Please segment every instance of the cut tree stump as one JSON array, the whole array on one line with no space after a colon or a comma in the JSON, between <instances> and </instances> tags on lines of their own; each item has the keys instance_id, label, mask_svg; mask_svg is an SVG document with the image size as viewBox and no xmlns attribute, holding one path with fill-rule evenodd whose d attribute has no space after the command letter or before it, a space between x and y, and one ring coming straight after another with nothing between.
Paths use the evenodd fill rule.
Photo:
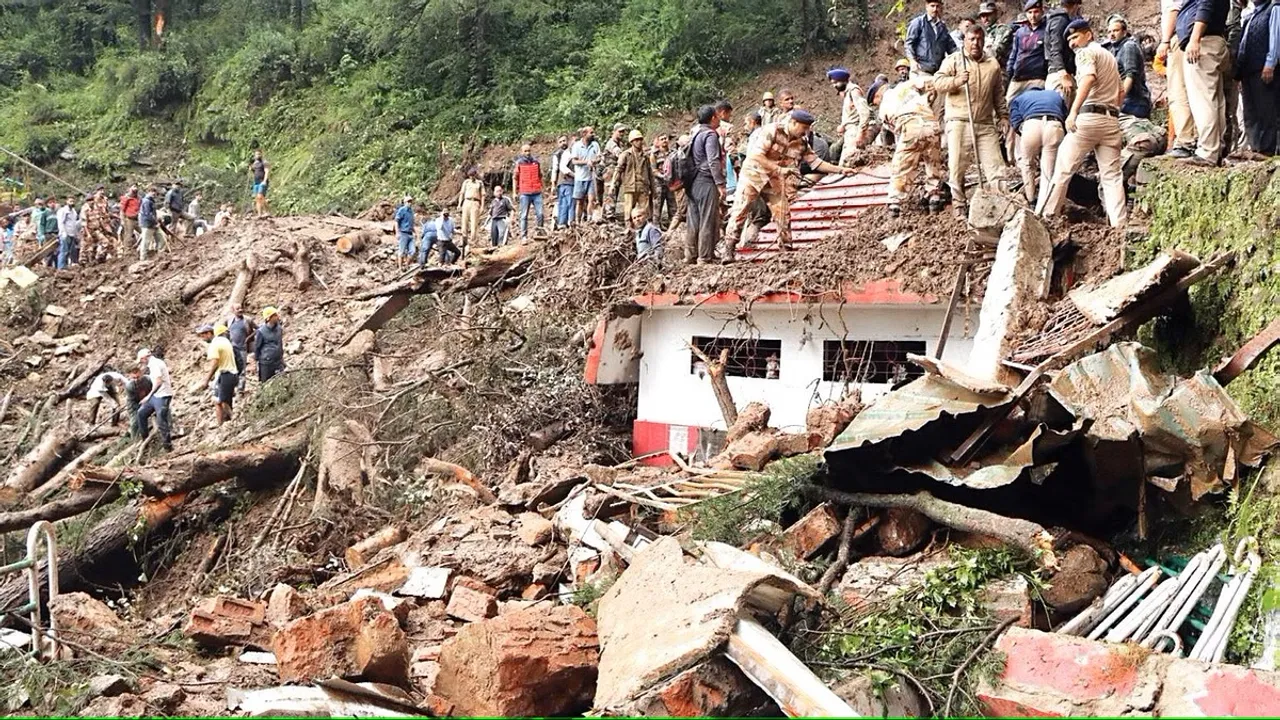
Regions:
<instances>
[{"instance_id":1,"label":"cut tree stump","mask_svg":"<svg viewBox=\"0 0 1280 720\"><path fill-rule=\"evenodd\" d=\"M354 420L336 421L328 427L322 439L316 493L310 516L326 518L333 517L336 510L358 507L364 504L364 490L367 474L374 461L373 455L377 448L372 435L365 426Z\"/></svg>"},{"instance_id":2,"label":"cut tree stump","mask_svg":"<svg viewBox=\"0 0 1280 720\"><path fill-rule=\"evenodd\" d=\"M366 229L345 234L338 237L335 243L335 249L339 254L350 255L359 252L365 248L373 245L376 241L376 237L372 231Z\"/></svg>"},{"instance_id":3,"label":"cut tree stump","mask_svg":"<svg viewBox=\"0 0 1280 720\"><path fill-rule=\"evenodd\" d=\"M54 475L60 462L71 457L77 444L76 435L61 427L47 431L38 444L19 461L0 488L0 492L14 501L31 492ZM0 497L0 503L4 503L4 497Z\"/></svg>"}]
</instances>

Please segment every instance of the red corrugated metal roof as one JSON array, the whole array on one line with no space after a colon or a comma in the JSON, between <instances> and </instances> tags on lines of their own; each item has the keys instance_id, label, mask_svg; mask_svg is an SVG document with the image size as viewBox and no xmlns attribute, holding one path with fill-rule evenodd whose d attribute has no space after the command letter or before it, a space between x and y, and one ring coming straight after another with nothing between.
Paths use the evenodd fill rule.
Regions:
<instances>
[{"instance_id":1,"label":"red corrugated metal roof","mask_svg":"<svg viewBox=\"0 0 1280 720\"><path fill-rule=\"evenodd\" d=\"M792 246L799 247L821 240L841 228L851 225L864 208L888 204L889 179L891 174L890 166L884 165L847 177L837 175L827 176L812 188L801 192L791 206ZM740 247L737 252L746 259L762 259L776 249L776 225L770 222L750 243Z\"/></svg>"}]
</instances>

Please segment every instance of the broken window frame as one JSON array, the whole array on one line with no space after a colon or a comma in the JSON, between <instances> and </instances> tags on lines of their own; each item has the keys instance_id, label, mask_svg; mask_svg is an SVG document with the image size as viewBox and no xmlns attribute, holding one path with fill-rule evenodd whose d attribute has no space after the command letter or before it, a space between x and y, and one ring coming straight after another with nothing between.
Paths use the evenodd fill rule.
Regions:
<instances>
[{"instance_id":1,"label":"broken window frame","mask_svg":"<svg viewBox=\"0 0 1280 720\"><path fill-rule=\"evenodd\" d=\"M775 380L780 378L782 346L782 339L717 337L695 335L690 338L688 345L701 351L710 359L718 361L722 351L728 349L729 353L726 365L725 374L730 377ZM690 374L696 374L701 361L696 353L690 349ZM771 369L769 361L770 355L776 359L776 366Z\"/></svg>"},{"instance_id":2,"label":"broken window frame","mask_svg":"<svg viewBox=\"0 0 1280 720\"><path fill-rule=\"evenodd\" d=\"M886 384L895 386L923 375L924 370L907 360L907 354L927 355L927 343L923 340L869 340L830 339L822 342L823 361L822 380L828 382L866 384Z\"/></svg>"}]
</instances>

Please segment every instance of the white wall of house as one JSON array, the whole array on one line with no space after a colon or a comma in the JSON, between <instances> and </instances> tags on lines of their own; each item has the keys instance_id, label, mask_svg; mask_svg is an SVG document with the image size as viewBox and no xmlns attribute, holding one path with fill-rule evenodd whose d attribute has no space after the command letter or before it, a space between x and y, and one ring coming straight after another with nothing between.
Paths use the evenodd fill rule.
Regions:
<instances>
[{"instance_id":1,"label":"white wall of house","mask_svg":"<svg viewBox=\"0 0 1280 720\"><path fill-rule=\"evenodd\" d=\"M690 342L694 336L782 341L778 379L728 377L728 383L739 408L752 401L766 402L772 410L771 425L782 429L804 429L806 410L825 401L839 399L844 393L844 383L823 381L823 340L861 341L866 340L925 341L928 355L934 351L946 310L939 305L865 306L759 304L752 309L749 322L734 318L739 306L735 304L732 309L707 306L693 310L679 306L646 310L642 317L637 420L721 429L725 427L709 382L691 371ZM967 362L978 320L976 307L969 313L958 307L942 360L961 367ZM864 401L889 391L889 383L863 384Z\"/></svg>"}]
</instances>

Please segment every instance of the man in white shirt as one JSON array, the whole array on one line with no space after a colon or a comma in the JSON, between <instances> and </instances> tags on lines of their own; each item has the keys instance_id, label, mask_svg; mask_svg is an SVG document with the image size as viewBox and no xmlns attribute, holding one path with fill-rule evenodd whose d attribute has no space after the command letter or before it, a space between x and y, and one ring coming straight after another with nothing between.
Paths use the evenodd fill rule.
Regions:
<instances>
[{"instance_id":1,"label":"man in white shirt","mask_svg":"<svg viewBox=\"0 0 1280 720\"><path fill-rule=\"evenodd\" d=\"M160 434L163 448L167 451L172 449L171 438L171 403L173 394L172 379L167 365L163 359L154 356L149 348L143 348L138 351L137 360L140 364L145 364L152 384L152 390L140 403L138 418L138 429L144 439L149 432L149 420L152 415L156 416L158 429Z\"/></svg>"},{"instance_id":2,"label":"man in white shirt","mask_svg":"<svg viewBox=\"0 0 1280 720\"><path fill-rule=\"evenodd\" d=\"M86 398L89 402L88 415L88 422L90 426L96 425L98 412L103 398L108 398L113 402L112 423L118 422L123 405L121 395L126 379L123 374L111 371L106 371L95 377L86 394Z\"/></svg>"},{"instance_id":3,"label":"man in white shirt","mask_svg":"<svg viewBox=\"0 0 1280 720\"><path fill-rule=\"evenodd\" d=\"M59 237L59 243L56 265L57 269L64 269L73 264L79 264L79 241L82 225L79 213L75 205L76 198L69 194L65 199L64 205L58 209L56 216L58 225Z\"/></svg>"}]
</instances>

